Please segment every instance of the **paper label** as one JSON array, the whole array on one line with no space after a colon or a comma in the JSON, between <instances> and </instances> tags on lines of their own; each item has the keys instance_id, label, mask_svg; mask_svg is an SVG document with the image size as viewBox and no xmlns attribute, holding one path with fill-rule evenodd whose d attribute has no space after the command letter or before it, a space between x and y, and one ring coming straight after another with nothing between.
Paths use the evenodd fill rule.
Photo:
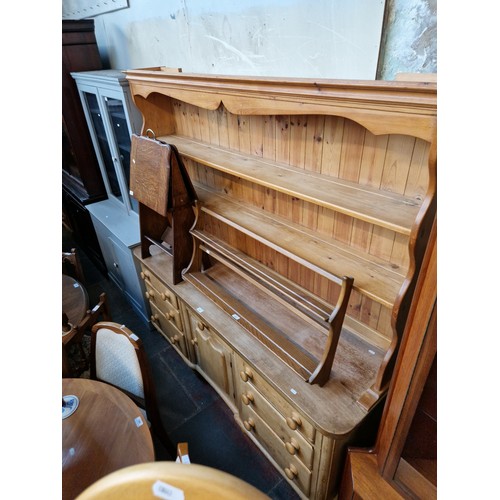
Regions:
<instances>
[{"instance_id":1,"label":"paper label","mask_svg":"<svg viewBox=\"0 0 500 500\"><path fill-rule=\"evenodd\" d=\"M183 490L177 488L162 481L158 480L153 484L152 490L155 497L160 498L166 500L184 500L184 494Z\"/></svg>"},{"instance_id":2,"label":"paper label","mask_svg":"<svg viewBox=\"0 0 500 500\"><path fill-rule=\"evenodd\" d=\"M137 427L141 427L143 425L143 421L141 417L139 416L134 419L134 421Z\"/></svg>"},{"instance_id":3,"label":"paper label","mask_svg":"<svg viewBox=\"0 0 500 500\"><path fill-rule=\"evenodd\" d=\"M201 307L198 307L197 309L196 307L196 311L199 313L203 313L204 311L205 310Z\"/></svg>"}]
</instances>

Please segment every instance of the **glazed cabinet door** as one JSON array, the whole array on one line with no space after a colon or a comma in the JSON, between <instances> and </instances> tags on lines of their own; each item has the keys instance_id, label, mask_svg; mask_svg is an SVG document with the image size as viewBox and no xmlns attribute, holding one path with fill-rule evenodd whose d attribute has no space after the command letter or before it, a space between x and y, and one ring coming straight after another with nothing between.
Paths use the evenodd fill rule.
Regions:
<instances>
[{"instance_id":1,"label":"glazed cabinet door","mask_svg":"<svg viewBox=\"0 0 500 500\"><path fill-rule=\"evenodd\" d=\"M218 390L228 397L231 402L234 402L234 382L232 369L233 363L233 352L204 321L190 310L188 309L189 318L191 330L191 342L194 347L196 362L199 368Z\"/></svg>"},{"instance_id":2,"label":"glazed cabinet door","mask_svg":"<svg viewBox=\"0 0 500 500\"><path fill-rule=\"evenodd\" d=\"M121 72L113 70L102 70L104 71L71 73L76 82L94 147L101 170L108 197L118 203L127 214L131 212L138 212L138 202L129 195L131 134L139 132L142 120L138 111L130 97L128 86Z\"/></svg>"},{"instance_id":3,"label":"glazed cabinet door","mask_svg":"<svg viewBox=\"0 0 500 500\"><path fill-rule=\"evenodd\" d=\"M114 169L118 174L118 181L120 184L120 193L117 195L120 201L136 212L138 212L138 202L133 197L129 196L131 136L132 130L123 95L119 92L102 89L100 91L101 104L104 111L107 122L108 130L108 136L112 136L112 160Z\"/></svg>"}]
</instances>

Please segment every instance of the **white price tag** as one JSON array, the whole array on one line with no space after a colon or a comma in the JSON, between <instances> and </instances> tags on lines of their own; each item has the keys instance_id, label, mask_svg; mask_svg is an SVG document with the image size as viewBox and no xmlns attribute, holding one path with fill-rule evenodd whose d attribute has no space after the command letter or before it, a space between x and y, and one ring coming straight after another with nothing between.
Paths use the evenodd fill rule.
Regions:
<instances>
[{"instance_id":1,"label":"white price tag","mask_svg":"<svg viewBox=\"0 0 500 500\"><path fill-rule=\"evenodd\" d=\"M183 490L177 488L164 482L157 480L153 485L152 490L154 496L160 498L164 500L184 500L184 494Z\"/></svg>"}]
</instances>

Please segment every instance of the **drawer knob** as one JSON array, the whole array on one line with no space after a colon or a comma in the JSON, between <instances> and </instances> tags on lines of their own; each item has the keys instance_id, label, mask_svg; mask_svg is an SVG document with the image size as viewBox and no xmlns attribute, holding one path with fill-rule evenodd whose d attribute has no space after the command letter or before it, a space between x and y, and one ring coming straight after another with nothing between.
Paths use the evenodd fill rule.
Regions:
<instances>
[{"instance_id":1,"label":"drawer knob","mask_svg":"<svg viewBox=\"0 0 500 500\"><path fill-rule=\"evenodd\" d=\"M200 321L197 322L197 327L199 330L203 330L205 329L205 325Z\"/></svg>"},{"instance_id":2,"label":"drawer knob","mask_svg":"<svg viewBox=\"0 0 500 500\"><path fill-rule=\"evenodd\" d=\"M151 316L151 320L153 321L157 321L159 318L160 317L156 314L154 314Z\"/></svg>"},{"instance_id":3,"label":"drawer knob","mask_svg":"<svg viewBox=\"0 0 500 500\"><path fill-rule=\"evenodd\" d=\"M164 301L168 301L166 300L170 301L171 300L170 295L170 293L168 292L162 292L161 295L161 299Z\"/></svg>"},{"instance_id":4,"label":"drawer knob","mask_svg":"<svg viewBox=\"0 0 500 500\"><path fill-rule=\"evenodd\" d=\"M286 418L286 422L290 429L295 430L302 425L302 422L300 416L294 412L292 412L292 416Z\"/></svg>"},{"instance_id":5,"label":"drawer knob","mask_svg":"<svg viewBox=\"0 0 500 500\"><path fill-rule=\"evenodd\" d=\"M298 475L298 471L296 467L292 464L290 464L290 466L285 468L285 473L289 479L293 480Z\"/></svg>"},{"instance_id":6,"label":"drawer knob","mask_svg":"<svg viewBox=\"0 0 500 500\"><path fill-rule=\"evenodd\" d=\"M196 346L198 343L197 338L193 338L192 340L191 338L191 342L193 346Z\"/></svg>"},{"instance_id":7,"label":"drawer knob","mask_svg":"<svg viewBox=\"0 0 500 500\"><path fill-rule=\"evenodd\" d=\"M292 455L294 455L299 451L300 447L296 440L292 438L290 441L285 443L285 446L288 452Z\"/></svg>"},{"instance_id":8,"label":"drawer knob","mask_svg":"<svg viewBox=\"0 0 500 500\"><path fill-rule=\"evenodd\" d=\"M169 312L167 315L168 319L171 320L175 318L175 313L173 312Z\"/></svg>"},{"instance_id":9,"label":"drawer knob","mask_svg":"<svg viewBox=\"0 0 500 500\"><path fill-rule=\"evenodd\" d=\"M250 392L245 393L247 394L243 393L241 397L242 402L246 405L248 405L253 402L254 402L254 397L252 393Z\"/></svg>"},{"instance_id":10,"label":"drawer knob","mask_svg":"<svg viewBox=\"0 0 500 500\"><path fill-rule=\"evenodd\" d=\"M172 338L172 343L175 344L179 342L179 337L180 336L176 335Z\"/></svg>"},{"instance_id":11,"label":"drawer knob","mask_svg":"<svg viewBox=\"0 0 500 500\"><path fill-rule=\"evenodd\" d=\"M143 280L149 279L150 277L149 273L142 271L141 271L140 275Z\"/></svg>"},{"instance_id":12,"label":"drawer knob","mask_svg":"<svg viewBox=\"0 0 500 500\"><path fill-rule=\"evenodd\" d=\"M153 298L154 298L154 292L152 291L147 291L145 294L148 299Z\"/></svg>"},{"instance_id":13,"label":"drawer knob","mask_svg":"<svg viewBox=\"0 0 500 500\"><path fill-rule=\"evenodd\" d=\"M250 379L253 379L253 372L249 367L245 367L245 369L244 370L240 372L240 378L245 382L246 382Z\"/></svg>"},{"instance_id":14,"label":"drawer knob","mask_svg":"<svg viewBox=\"0 0 500 500\"><path fill-rule=\"evenodd\" d=\"M255 428L255 423L251 417L247 419L249 420L245 420L244 422L244 426L248 432Z\"/></svg>"}]
</instances>

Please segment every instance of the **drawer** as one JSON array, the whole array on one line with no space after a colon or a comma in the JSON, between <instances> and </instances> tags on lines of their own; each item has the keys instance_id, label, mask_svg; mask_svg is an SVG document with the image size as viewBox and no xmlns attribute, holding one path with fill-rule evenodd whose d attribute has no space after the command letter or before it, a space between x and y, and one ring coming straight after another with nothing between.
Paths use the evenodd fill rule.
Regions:
<instances>
[{"instance_id":1,"label":"drawer","mask_svg":"<svg viewBox=\"0 0 500 500\"><path fill-rule=\"evenodd\" d=\"M158 300L168 303L176 309L180 308L179 307L176 295L159 279L148 269L141 263L141 277L146 284L150 284L159 294Z\"/></svg>"},{"instance_id":2,"label":"drawer","mask_svg":"<svg viewBox=\"0 0 500 500\"><path fill-rule=\"evenodd\" d=\"M269 385L255 370L238 357L236 369L239 376L239 380L243 382L241 386L241 391L251 390L255 387L264 397L268 401L282 414L285 419L287 426L292 430L297 430L312 443L314 443L315 435L315 429L313 425L297 411L298 410L277 394L276 390Z\"/></svg>"},{"instance_id":3,"label":"drawer","mask_svg":"<svg viewBox=\"0 0 500 500\"><path fill-rule=\"evenodd\" d=\"M162 312L165 317L175 325L178 330L183 331L183 327L180 312L177 308L172 305L170 301L164 299L165 294L162 294L156 289L147 281L145 281L146 289L146 296L151 304L155 306L158 310Z\"/></svg>"},{"instance_id":4,"label":"drawer","mask_svg":"<svg viewBox=\"0 0 500 500\"><path fill-rule=\"evenodd\" d=\"M175 322L168 318L157 308L153 302L150 303L152 314L151 319L155 327L161 331L173 345L179 348L186 357L187 353L184 334L176 326Z\"/></svg>"},{"instance_id":5,"label":"drawer","mask_svg":"<svg viewBox=\"0 0 500 500\"><path fill-rule=\"evenodd\" d=\"M303 463L294 456L291 455L286 451L284 443L280 439L253 410L250 406L243 405L241 415L245 429L254 436L269 453L284 472L287 477L291 482L295 483L298 487L306 496L309 495L312 473Z\"/></svg>"},{"instance_id":6,"label":"drawer","mask_svg":"<svg viewBox=\"0 0 500 500\"><path fill-rule=\"evenodd\" d=\"M240 398L243 406L250 406L274 432L282 442L287 452L301 460L307 468L312 469L313 455L314 451L313 447L301 433L296 430L292 430L287 424L285 418L260 394L258 390L248 385L241 394Z\"/></svg>"}]
</instances>

